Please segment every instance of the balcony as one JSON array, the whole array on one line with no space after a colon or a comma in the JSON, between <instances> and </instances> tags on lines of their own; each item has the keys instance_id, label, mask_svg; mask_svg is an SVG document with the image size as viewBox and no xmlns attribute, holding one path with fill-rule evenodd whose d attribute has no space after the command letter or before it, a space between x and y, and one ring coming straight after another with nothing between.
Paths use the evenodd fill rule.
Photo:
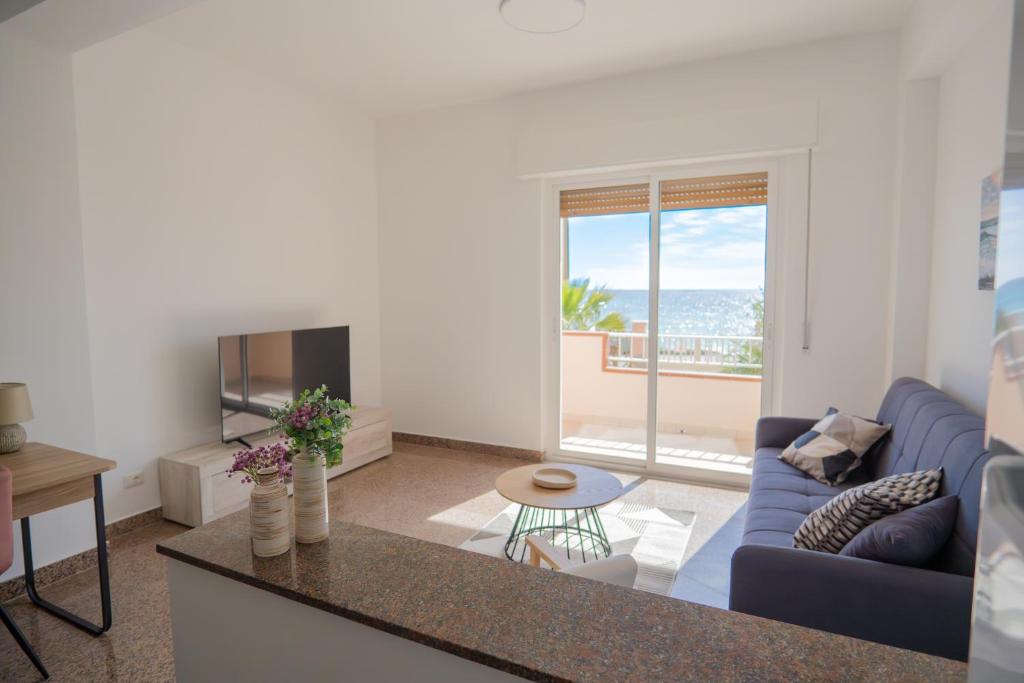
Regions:
<instances>
[{"instance_id":1,"label":"balcony","mask_svg":"<svg viewBox=\"0 0 1024 683\"><path fill-rule=\"evenodd\" d=\"M762 367L763 338L750 336L707 336L667 334L658 336L658 362L659 372L713 374L743 374L760 378ZM606 360L606 368L647 368L649 344L645 321L634 325L634 332L607 332L608 354Z\"/></svg>"},{"instance_id":2,"label":"balcony","mask_svg":"<svg viewBox=\"0 0 1024 683\"><path fill-rule=\"evenodd\" d=\"M762 337L705 336L667 334L658 336L658 408L656 462L660 465L683 465L749 476L752 460L754 427L760 414ZM639 322L630 332L562 331L562 447L572 451L640 460L646 459L646 425L648 345L645 323Z\"/></svg>"}]
</instances>

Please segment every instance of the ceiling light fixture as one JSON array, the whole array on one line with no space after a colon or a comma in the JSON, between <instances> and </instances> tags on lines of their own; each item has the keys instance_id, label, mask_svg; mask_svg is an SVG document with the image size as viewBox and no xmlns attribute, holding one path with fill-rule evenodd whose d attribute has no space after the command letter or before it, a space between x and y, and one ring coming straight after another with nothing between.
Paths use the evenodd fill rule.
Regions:
<instances>
[{"instance_id":1,"label":"ceiling light fixture","mask_svg":"<svg viewBox=\"0 0 1024 683\"><path fill-rule=\"evenodd\" d=\"M499 0L499 11L504 21L513 28L525 32L537 34L550 34L563 32L573 28L582 22L585 14L585 0Z\"/></svg>"}]
</instances>

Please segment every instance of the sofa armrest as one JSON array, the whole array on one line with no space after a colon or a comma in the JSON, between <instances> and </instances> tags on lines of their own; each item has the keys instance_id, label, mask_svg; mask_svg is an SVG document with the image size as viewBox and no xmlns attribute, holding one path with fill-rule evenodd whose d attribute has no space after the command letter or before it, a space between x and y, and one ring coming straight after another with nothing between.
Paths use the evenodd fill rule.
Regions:
<instances>
[{"instance_id":1,"label":"sofa armrest","mask_svg":"<svg viewBox=\"0 0 1024 683\"><path fill-rule=\"evenodd\" d=\"M756 545L738 547L732 558L730 609L759 616L963 661L967 659L973 591L972 577L799 549Z\"/></svg>"},{"instance_id":2,"label":"sofa armrest","mask_svg":"<svg viewBox=\"0 0 1024 683\"><path fill-rule=\"evenodd\" d=\"M764 447L785 448L798 437L811 429L818 420L812 418L776 417L760 417L756 424L755 439L755 450Z\"/></svg>"}]
</instances>

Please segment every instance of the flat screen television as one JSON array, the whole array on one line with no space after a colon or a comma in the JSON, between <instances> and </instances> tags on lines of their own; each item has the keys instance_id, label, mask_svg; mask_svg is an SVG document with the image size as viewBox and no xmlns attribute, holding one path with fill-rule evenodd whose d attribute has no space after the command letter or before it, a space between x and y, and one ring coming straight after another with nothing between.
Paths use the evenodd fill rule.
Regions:
<instances>
[{"instance_id":1,"label":"flat screen television","mask_svg":"<svg viewBox=\"0 0 1024 683\"><path fill-rule=\"evenodd\" d=\"M332 397L351 401L349 327L333 327L224 336L218 338L222 438L223 442L244 441L245 437L267 431L275 426L269 411L296 397L305 389L313 389L326 384Z\"/></svg>"}]
</instances>

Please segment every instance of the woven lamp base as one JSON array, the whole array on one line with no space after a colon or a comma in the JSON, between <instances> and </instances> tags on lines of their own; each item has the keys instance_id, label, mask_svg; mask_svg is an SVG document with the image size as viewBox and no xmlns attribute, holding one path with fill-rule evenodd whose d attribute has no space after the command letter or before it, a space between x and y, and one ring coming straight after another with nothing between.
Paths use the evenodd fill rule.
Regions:
<instances>
[{"instance_id":1,"label":"woven lamp base","mask_svg":"<svg viewBox=\"0 0 1024 683\"><path fill-rule=\"evenodd\" d=\"M25 444L27 435L26 430L20 424L0 425L0 454L10 453L18 451Z\"/></svg>"}]
</instances>

